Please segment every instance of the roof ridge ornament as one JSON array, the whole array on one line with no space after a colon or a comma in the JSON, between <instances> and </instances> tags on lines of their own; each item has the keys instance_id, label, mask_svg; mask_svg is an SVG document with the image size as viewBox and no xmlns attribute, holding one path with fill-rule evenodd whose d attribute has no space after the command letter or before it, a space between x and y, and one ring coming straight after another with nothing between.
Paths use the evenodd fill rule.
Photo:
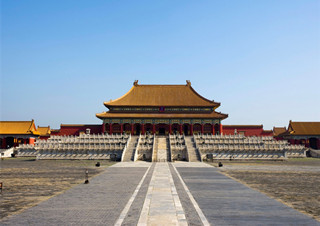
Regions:
<instances>
[{"instance_id":1,"label":"roof ridge ornament","mask_svg":"<svg viewBox=\"0 0 320 226\"><path fill-rule=\"evenodd\" d=\"M135 86L139 85L138 84L138 80L135 80L133 84Z\"/></svg>"},{"instance_id":2,"label":"roof ridge ornament","mask_svg":"<svg viewBox=\"0 0 320 226\"><path fill-rule=\"evenodd\" d=\"M191 83L190 80L186 80L187 86L191 87Z\"/></svg>"}]
</instances>

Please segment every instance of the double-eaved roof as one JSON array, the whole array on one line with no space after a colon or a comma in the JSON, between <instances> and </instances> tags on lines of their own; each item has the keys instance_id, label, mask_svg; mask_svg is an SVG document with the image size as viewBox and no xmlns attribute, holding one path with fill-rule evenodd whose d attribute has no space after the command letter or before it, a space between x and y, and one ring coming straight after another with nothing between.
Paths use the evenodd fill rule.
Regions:
<instances>
[{"instance_id":1,"label":"double-eaved roof","mask_svg":"<svg viewBox=\"0 0 320 226\"><path fill-rule=\"evenodd\" d=\"M192 88L189 80L186 85L139 85L137 80L135 81L133 87L123 96L115 100L111 100L108 102L103 102L106 107L111 109L111 111L96 114L97 117L101 119L108 118L208 118L225 119L229 115L213 111L220 106L220 103L209 100L203 97ZM127 108L141 107L152 108L168 108L172 107L183 108L201 108L212 109L209 111L203 112L199 111L189 112L171 112L167 111L161 112L137 112L128 110L124 112L112 111L112 108Z\"/></svg>"},{"instance_id":2,"label":"double-eaved roof","mask_svg":"<svg viewBox=\"0 0 320 226\"><path fill-rule=\"evenodd\" d=\"M207 99L198 94L191 86L191 83L188 81L186 85L139 85L136 81L131 89L124 95L116 100L112 100L108 102L104 102L105 107L116 106L138 106L157 107L161 106L172 107L217 107L221 104Z\"/></svg>"},{"instance_id":3,"label":"double-eaved roof","mask_svg":"<svg viewBox=\"0 0 320 226\"><path fill-rule=\"evenodd\" d=\"M15 135L13 134L22 135L40 135L40 134L37 130L35 125L34 120L30 120L32 121L0 121L0 134L3 135Z\"/></svg>"}]
</instances>

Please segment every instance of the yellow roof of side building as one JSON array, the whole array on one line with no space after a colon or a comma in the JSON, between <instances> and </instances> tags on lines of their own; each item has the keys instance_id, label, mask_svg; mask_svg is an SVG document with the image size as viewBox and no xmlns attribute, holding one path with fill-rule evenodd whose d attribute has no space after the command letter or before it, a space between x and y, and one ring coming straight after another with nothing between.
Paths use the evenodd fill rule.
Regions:
<instances>
[{"instance_id":1,"label":"yellow roof of side building","mask_svg":"<svg viewBox=\"0 0 320 226\"><path fill-rule=\"evenodd\" d=\"M35 125L34 120L30 121L0 121L0 133L1 135L8 134L14 134L35 135L40 135L40 134L37 130Z\"/></svg>"},{"instance_id":2,"label":"yellow roof of side building","mask_svg":"<svg viewBox=\"0 0 320 226\"><path fill-rule=\"evenodd\" d=\"M189 82L188 80L186 85L139 85L137 81L135 81L133 86L126 94L119 98L115 100L111 100L108 102L104 102L105 107L116 106L142 106L157 107L161 106L172 107L181 107L185 106L194 107L212 107L217 108L221 104L207 99L203 97L194 90L191 86L190 80Z\"/></svg>"},{"instance_id":3,"label":"yellow roof of side building","mask_svg":"<svg viewBox=\"0 0 320 226\"><path fill-rule=\"evenodd\" d=\"M289 122L288 131L290 135L320 135L320 122L295 122L291 121Z\"/></svg>"},{"instance_id":4,"label":"yellow roof of side building","mask_svg":"<svg viewBox=\"0 0 320 226\"><path fill-rule=\"evenodd\" d=\"M51 132L50 126L46 127L42 127L38 126L37 130L40 134L40 136L50 136Z\"/></svg>"},{"instance_id":5,"label":"yellow roof of side building","mask_svg":"<svg viewBox=\"0 0 320 226\"><path fill-rule=\"evenodd\" d=\"M273 134L274 136L278 136L286 132L286 130L287 132L286 127L273 127Z\"/></svg>"}]
</instances>

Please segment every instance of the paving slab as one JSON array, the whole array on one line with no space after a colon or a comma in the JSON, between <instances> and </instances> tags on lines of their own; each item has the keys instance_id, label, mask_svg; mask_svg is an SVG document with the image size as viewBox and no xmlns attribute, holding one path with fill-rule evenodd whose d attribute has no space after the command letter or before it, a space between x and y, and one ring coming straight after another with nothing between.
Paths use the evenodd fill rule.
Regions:
<instances>
[{"instance_id":1,"label":"paving slab","mask_svg":"<svg viewBox=\"0 0 320 226\"><path fill-rule=\"evenodd\" d=\"M320 225L320 223L312 218L297 211L271 198L236 181L218 172L216 168L210 167L193 168L187 167L177 167L177 169L191 193L207 219L211 225Z\"/></svg>"},{"instance_id":2,"label":"paving slab","mask_svg":"<svg viewBox=\"0 0 320 226\"><path fill-rule=\"evenodd\" d=\"M173 164L170 164L170 169L174 182L175 186L181 202L183 209L185 213L186 219L188 223L188 225L196 226L200 226L203 225L203 224L200 218L185 189L173 167Z\"/></svg>"},{"instance_id":3,"label":"paving slab","mask_svg":"<svg viewBox=\"0 0 320 226\"><path fill-rule=\"evenodd\" d=\"M135 198L127 214L122 223L122 225L130 226L131 225L137 225L138 223L139 217L141 214L142 209L145 199L150 182L155 166L155 163L153 163L140 188L138 193Z\"/></svg>"},{"instance_id":4,"label":"paving slab","mask_svg":"<svg viewBox=\"0 0 320 226\"><path fill-rule=\"evenodd\" d=\"M151 179L146 197L141 214L139 220L138 225L187 225L185 214L175 187L168 163L164 162L165 163L156 163L154 171Z\"/></svg>"},{"instance_id":5,"label":"paving slab","mask_svg":"<svg viewBox=\"0 0 320 226\"><path fill-rule=\"evenodd\" d=\"M89 184L81 184L74 187L61 194L41 203L34 207L28 209L20 214L12 216L0 222L1 225L114 225L119 216L148 168L149 167L108 167L106 171L91 179Z\"/></svg>"},{"instance_id":6,"label":"paving slab","mask_svg":"<svg viewBox=\"0 0 320 226\"><path fill-rule=\"evenodd\" d=\"M181 161L177 161L172 163L175 167L186 167L190 168L193 167L200 168L207 167L211 168L215 167L211 165L204 162L189 162Z\"/></svg>"}]
</instances>

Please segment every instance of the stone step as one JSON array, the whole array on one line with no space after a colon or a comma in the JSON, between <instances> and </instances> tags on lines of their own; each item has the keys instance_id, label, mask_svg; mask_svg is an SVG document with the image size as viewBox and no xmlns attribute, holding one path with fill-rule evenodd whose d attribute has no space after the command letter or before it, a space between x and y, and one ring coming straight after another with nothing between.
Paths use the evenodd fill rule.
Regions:
<instances>
[{"instance_id":1,"label":"stone step","mask_svg":"<svg viewBox=\"0 0 320 226\"><path fill-rule=\"evenodd\" d=\"M134 156L136 149L137 144L139 139L139 136L132 136L130 141L128 145L128 147L125 153L124 154L122 161L125 162L129 162L134 160Z\"/></svg>"},{"instance_id":2,"label":"stone step","mask_svg":"<svg viewBox=\"0 0 320 226\"><path fill-rule=\"evenodd\" d=\"M201 160L200 156L197 149L196 148L194 143L193 138L192 136L186 136L185 139L186 144L188 153L189 161L190 162L200 162Z\"/></svg>"},{"instance_id":3,"label":"stone step","mask_svg":"<svg viewBox=\"0 0 320 226\"><path fill-rule=\"evenodd\" d=\"M168 157L168 141L166 137L157 137L156 140L156 150L157 156L156 161L161 162L166 162L171 160Z\"/></svg>"}]
</instances>

